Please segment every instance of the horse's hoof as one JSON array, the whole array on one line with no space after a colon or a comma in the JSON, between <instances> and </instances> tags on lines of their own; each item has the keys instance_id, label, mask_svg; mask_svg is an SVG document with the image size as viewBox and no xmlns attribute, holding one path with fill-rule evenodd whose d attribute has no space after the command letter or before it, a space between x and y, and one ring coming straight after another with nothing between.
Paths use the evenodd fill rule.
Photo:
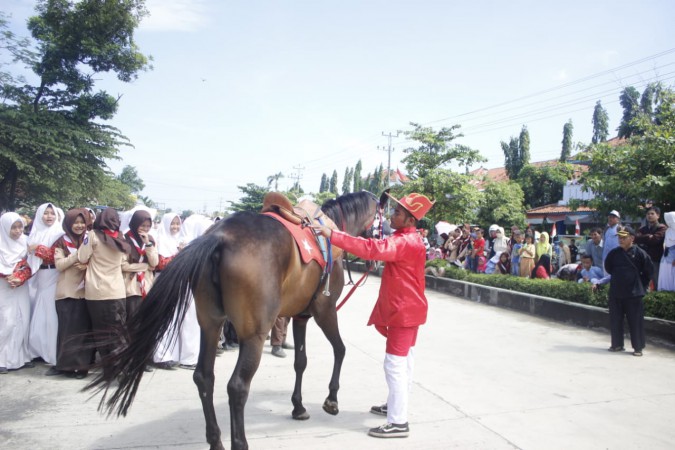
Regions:
<instances>
[{"instance_id":1,"label":"horse's hoof","mask_svg":"<svg viewBox=\"0 0 675 450\"><path fill-rule=\"evenodd\" d=\"M332 415L336 415L339 413L338 402L327 399L326 399L323 405L323 407L324 411Z\"/></svg>"},{"instance_id":2,"label":"horse's hoof","mask_svg":"<svg viewBox=\"0 0 675 450\"><path fill-rule=\"evenodd\" d=\"M310 416L307 411L303 408L303 410L298 412L294 411L293 410L292 417L295 420L307 420L311 417Z\"/></svg>"}]
</instances>

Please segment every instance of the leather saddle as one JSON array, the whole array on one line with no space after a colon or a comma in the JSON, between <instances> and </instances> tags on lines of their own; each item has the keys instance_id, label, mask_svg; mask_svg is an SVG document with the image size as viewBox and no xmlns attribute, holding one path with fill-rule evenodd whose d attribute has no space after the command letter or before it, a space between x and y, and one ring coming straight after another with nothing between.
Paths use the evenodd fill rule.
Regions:
<instances>
[{"instance_id":1,"label":"leather saddle","mask_svg":"<svg viewBox=\"0 0 675 450\"><path fill-rule=\"evenodd\" d=\"M296 225L306 226L311 224L311 219L306 215L306 211L300 208L294 208L289 199L284 195L278 192L268 192L263 199L263 206L260 213L272 212L277 214L286 220Z\"/></svg>"}]
</instances>

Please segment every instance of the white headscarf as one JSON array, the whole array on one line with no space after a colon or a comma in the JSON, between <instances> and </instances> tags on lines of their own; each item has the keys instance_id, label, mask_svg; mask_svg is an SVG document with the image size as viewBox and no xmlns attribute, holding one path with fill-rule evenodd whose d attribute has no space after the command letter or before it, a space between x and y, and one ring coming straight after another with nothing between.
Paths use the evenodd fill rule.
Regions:
<instances>
[{"instance_id":1,"label":"white headscarf","mask_svg":"<svg viewBox=\"0 0 675 450\"><path fill-rule=\"evenodd\" d=\"M214 223L208 218L199 214L193 214L184 220L181 230L181 234L185 243L188 243L202 235Z\"/></svg>"},{"instance_id":2,"label":"white headscarf","mask_svg":"<svg viewBox=\"0 0 675 450\"><path fill-rule=\"evenodd\" d=\"M175 213L167 213L163 216L157 231L157 247L159 255L165 257L169 257L174 255L178 252L178 248L181 242L182 222L181 225L181 230L174 234L171 233L171 223L176 217L181 218Z\"/></svg>"},{"instance_id":3,"label":"white headscarf","mask_svg":"<svg viewBox=\"0 0 675 450\"><path fill-rule=\"evenodd\" d=\"M666 248L672 247L675 243L675 211L673 211L664 213L664 219L668 227L666 231L665 236L664 243Z\"/></svg>"},{"instance_id":4,"label":"white headscarf","mask_svg":"<svg viewBox=\"0 0 675 450\"><path fill-rule=\"evenodd\" d=\"M12 275L16 266L27 254L27 237L22 233L20 237L15 240L10 237L10 232L12 225L18 221L21 221L25 227L25 220L15 212L8 212L0 216L0 273L4 275Z\"/></svg>"},{"instance_id":5,"label":"white headscarf","mask_svg":"<svg viewBox=\"0 0 675 450\"><path fill-rule=\"evenodd\" d=\"M28 237L28 245L43 245L50 248L56 241L59 238L65 234L62 227L63 213L59 214L58 208L51 203L46 203L39 206L34 218L31 231ZM38 271L43 260L34 254L28 254L28 263L34 275ZM52 207L56 218L54 222L51 226L47 226L42 219L45 211L48 207Z\"/></svg>"},{"instance_id":6,"label":"white headscarf","mask_svg":"<svg viewBox=\"0 0 675 450\"><path fill-rule=\"evenodd\" d=\"M148 207L144 205L139 205L134 206L131 210L119 213L120 219L120 233L124 234L129 231L129 227L130 221L134 213L138 210L143 210L147 211L150 215L153 223L157 214L157 209Z\"/></svg>"}]
</instances>

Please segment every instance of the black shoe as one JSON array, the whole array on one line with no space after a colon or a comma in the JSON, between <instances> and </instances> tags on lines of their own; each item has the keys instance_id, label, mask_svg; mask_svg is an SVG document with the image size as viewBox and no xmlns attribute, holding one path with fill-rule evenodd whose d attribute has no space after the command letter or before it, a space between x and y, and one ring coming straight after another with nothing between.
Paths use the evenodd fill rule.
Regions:
<instances>
[{"instance_id":1,"label":"black shoe","mask_svg":"<svg viewBox=\"0 0 675 450\"><path fill-rule=\"evenodd\" d=\"M88 371L84 370L78 370L80 371L75 371L74 376L75 379L83 379L87 377L88 373Z\"/></svg>"},{"instance_id":2,"label":"black shoe","mask_svg":"<svg viewBox=\"0 0 675 450\"><path fill-rule=\"evenodd\" d=\"M0 367L0 374L8 374L9 372L7 368L5 367Z\"/></svg>"},{"instance_id":3,"label":"black shoe","mask_svg":"<svg viewBox=\"0 0 675 450\"><path fill-rule=\"evenodd\" d=\"M196 368L196 364L191 365L185 364L179 364L179 366L178 367L183 369L190 370L195 370Z\"/></svg>"},{"instance_id":4,"label":"black shoe","mask_svg":"<svg viewBox=\"0 0 675 450\"><path fill-rule=\"evenodd\" d=\"M385 404L378 406L372 406L370 410L371 413L378 415L387 416L387 405L385 402Z\"/></svg>"},{"instance_id":5,"label":"black shoe","mask_svg":"<svg viewBox=\"0 0 675 450\"><path fill-rule=\"evenodd\" d=\"M144 368L144 372L154 372L154 371L153 367L148 364L146 364L146 366Z\"/></svg>"},{"instance_id":6,"label":"black shoe","mask_svg":"<svg viewBox=\"0 0 675 450\"><path fill-rule=\"evenodd\" d=\"M618 347L612 347L608 348L608 351L611 352L621 352L625 351L625 349L624 347L620 347L616 346Z\"/></svg>"},{"instance_id":7,"label":"black shoe","mask_svg":"<svg viewBox=\"0 0 675 450\"><path fill-rule=\"evenodd\" d=\"M21 367L24 368L34 368L35 366L35 364L31 361L26 363Z\"/></svg>"},{"instance_id":8,"label":"black shoe","mask_svg":"<svg viewBox=\"0 0 675 450\"><path fill-rule=\"evenodd\" d=\"M284 349L290 349L288 350L294 349L294 346L295 345L284 342L281 347Z\"/></svg>"},{"instance_id":9,"label":"black shoe","mask_svg":"<svg viewBox=\"0 0 675 450\"><path fill-rule=\"evenodd\" d=\"M373 428L369 430L368 434L371 436L381 438L399 438L408 437L409 431L408 423L407 422L403 424L398 424L388 423L379 427Z\"/></svg>"},{"instance_id":10,"label":"black shoe","mask_svg":"<svg viewBox=\"0 0 675 450\"><path fill-rule=\"evenodd\" d=\"M286 357L286 353L284 351L281 346L273 346L271 351L272 355L273 355L280 358L284 358Z\"/></svg>"},{"instance_id":11,"label":"black shoe","mask_svg":"<svg viewBox=\"0 0 675 450\"><path fill-rule=\"evenodd\" d=\"M155 366L160 369L167 370L176 370L175 366L171 363L173 362L167 361L169 362L164 362L156 363Z\"/></svg>"},{"instance_id":12,"label":"black shoe","mask_svg":"<svg viewBox=\"0 0 675 450\"><path fill-rule=\"evenodd\" d=\"M57 369L53 366L49 368L49 369L45 374L45 376L53 376L60 375L63 373L62 371Z\"/></svg>"}]
</instances>

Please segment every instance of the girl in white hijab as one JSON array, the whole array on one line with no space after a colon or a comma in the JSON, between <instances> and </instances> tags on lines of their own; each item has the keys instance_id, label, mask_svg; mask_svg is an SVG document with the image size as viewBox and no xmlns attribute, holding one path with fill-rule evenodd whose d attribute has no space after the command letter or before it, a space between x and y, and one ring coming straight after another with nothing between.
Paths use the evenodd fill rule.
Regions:
<instances>
[{"instance_id":1,"label":"girl in white hijab","mask_svg":"<svg viewBox=\"0 0 675 450\"><path fill-rule=\"evenodd\" d=\"M172 330L168 330L163 340L158 347L154 360L158 367L165 368L172 368L171 362L178 363L179 367L193 371L196 366L198 358L200 345L200 329L197 319L196 309L192 297L183 322L173 346L169 346L168 338ZM160 257L159 267L162 267L162 259L173 251L174 256L183 246L182 242L188 243L202 235L213 223L203 215L192 215L185 220L181 227L179 237L169 228L170 237L165 236L165 223L171 224L176 217L170 219L165 216L162 221L158 242Z\"/></svg>"},{"instance_id":2,"label":"girl in white hijab","mask_svg":"<svg viewBox=\"0 0 675 450\"><path fill-rule=\"evenodd\" d=\"M8 212L0 216L0 374L6 374L9 369L18 369L25 366L32 367L31 359L28 349L28 337L30 318L30 303L27 286L24 282L29 279L31 272L26 260L27 252L27 239L23 232L25 222L19 215L13 212Z\"/></svg>"},{"instance_id":3,"label":"girl in white hijab","mask_svg":"<svg viewBox=\"0 0 675 450\"><path fill-rule=\"evenodd\" d=\"M64 234L62 226L63 214L51 203L45 203L38 207L28 239L28 262L33 274L29 287L32 308L29 338L29 350L33 358L40 357L47 363L52 365L56 363L58 320L55 304L56 287L59 275L55 265L53 244Z\"/></svg>"},{"instance_id":4,"label":"girl in white hijab","mask_svg":"<svg viewBox=\"0 0 675 450\"><path fill-rule=\"evenodd\" d=\"M657 289L660 291L675 291L675 211L674 211L664 213L664 219L668 228L667 229L665 234L664 243L665 249L660 264L658 283Z\"/></svg>"}]
</instances>

